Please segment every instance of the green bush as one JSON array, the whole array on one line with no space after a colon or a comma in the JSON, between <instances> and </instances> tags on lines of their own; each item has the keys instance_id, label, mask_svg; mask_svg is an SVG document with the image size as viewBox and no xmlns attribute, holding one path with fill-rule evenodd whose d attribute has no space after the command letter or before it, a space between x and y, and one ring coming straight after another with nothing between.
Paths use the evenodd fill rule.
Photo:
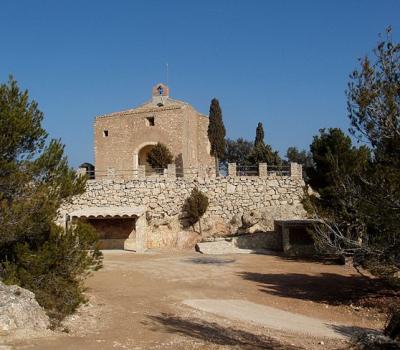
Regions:
<instances>
[{"instance_id":1,"label":"green bush","mask_svg":"<svg viewBox=\"0 0 400 350\"><path fill-rule=\"evenodd\" d=\"M101 266L101 254L97 249L92 250L98 237L92 227L86 224L79 223L74 229L70 229L65 232L59 227L54 225L46 242L37 249L33 250L27 242L19 243L13 245L12 260L3 263L3 276L5 284L16 284L35 293L38 302L44 309L55 324L67 315L73 313L80 304L86 301L83 293L85 289L83 282L90 270L98 270Z\"/></svg>"},{"instance_id":2,"label":"green bush","mask_svg":"<svg viewBox=\"0 0 400 350\"><path fill-rule=\"evenodd\" d=\"M188 215L189 221L192 226L197 222L199 222L199 228L200 234L202 233L201 222L200 220L206 211L208 207L209 202L208 197L197 188L196 187L192 190L191 194L187 199L185 205L185 209Z\"/></svg>"},{"instance_id":3,"label":"green bush","mask_svg":"<svg viewBox=\"0 0 400 350\"><path fill-rule=\"evenodd\" d=\"M173 156L167 146L161 143L157 143L157 145L153 148L152 148L148 154L147 158L147 162L155 169L163 169L167 168L168 164L172 164L173 160Z\"/></svg>"}]
</instances>

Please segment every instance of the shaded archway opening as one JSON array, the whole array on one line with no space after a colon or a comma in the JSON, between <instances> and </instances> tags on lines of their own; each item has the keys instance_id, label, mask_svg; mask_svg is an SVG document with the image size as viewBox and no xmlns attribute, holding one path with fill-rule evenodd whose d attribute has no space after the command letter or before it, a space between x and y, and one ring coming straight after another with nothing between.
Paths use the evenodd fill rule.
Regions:
<instances>
[{"instance_id":1,"label":"shaded archway opening","mask_svg":"<svg viewBox=\"0 0 400 350\"><path fill-rule=\"evenodd\" d=\"M82 221L87 222L92 225L99 235L101 249L122 249L139 252L145 251L147 242L146 233L146 206L124 207L91 207L79 209L71 212L65 215L65 221L64 223L66 231L70 225L74 225L77 221Z\"/></svg>"},{"instance_id":2,"label":"shaded archway opening","mask_svg":"<svg viewBox=\"0 0 400 350\"><path fill-rule=\"evenodd\" d=\"M100 249L124 249L124 243L128 238L135 239L136 232L135 231L136 218L89 218L85 220L94 228L98 235L99 240L98 244Z\"/></svg>"},{"instance_id":3,"label":"shaded archway opening","mask_svg":"<svg viewBox=\"0 0 400 350\"><path fill-rule=\"evenodd\" d=\"M154 144L150 144L143 147L139 150L138 157L138 162L139 166L144 166L145 168L145 172L146 176L152 175L163 174L163 169L156 169L151 166L148 162L147 160L149 152L156 146Z\"/></svg>"}]
</instances>

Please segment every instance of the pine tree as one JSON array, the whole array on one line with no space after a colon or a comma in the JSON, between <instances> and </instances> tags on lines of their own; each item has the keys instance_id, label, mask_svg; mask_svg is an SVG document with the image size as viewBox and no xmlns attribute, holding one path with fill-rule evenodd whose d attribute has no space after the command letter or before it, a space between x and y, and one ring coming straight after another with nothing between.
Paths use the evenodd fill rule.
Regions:
<instances>
[{"instance_id":1,"label":"pine tree","mask_svg":"<svg viewBox=\"0 0 400 350\"><path fill-rule=\"evenodd\" d=\"M10 77L9 83L0 85L0 267L0 279L9 284L17 284L34 292L39 303L53 319L61 319L66 315L73 312L85 299L83 293L84 289L83 280L91 270L95 270L101 267L101 254L95 246L97 236L92 228L81 223L66 231L54 224L59 206L74 195L82 193L85 188L85 177L81 177L70 167L64 154L64 147L58 139L47 142L47 133L41 126L43 115L35 101L30 101L27 91L21 92L14 78Z\"/></svg>"},{"instance_id":2,"label":"pine tree","mask_svg":"<svg viewBox=\"0 0 400 350\"><path fill-rule=\"evenodd\" d=\"M400 269L400 120L400 44L393 42L388 28L386 40L380 41L374 51L373 62L367 58L360 60L360 67L351 74L347 92L349 117L352 127L350 131L369 146L357 148L351 146L351 139L336 129L330 129L328 133L322 132L320 136L315 138L311 148L314 164L309 173L311 186L319 195L310 197L308 210L325 224L317 232L319 248L335 251L340 254L353 254L353 264L362 267L396 285L400 285L399 273Z\"/></svg>"},{"instance_id":3,"label":"pine tree","mask_svg":"<svg viewBox=\"0 0 400 350\"><path fill-rule=\"evenodd\" d=\"M219 102L216 98L213 98L210 105L209 116L208 136L211 146L211 155L214 156L215 160L216 174L219 175L219 159L223 158L225 153L225 139L226 131L223 122L222 116L222 112L220 107Z\"/></svg>"}]
</instances>

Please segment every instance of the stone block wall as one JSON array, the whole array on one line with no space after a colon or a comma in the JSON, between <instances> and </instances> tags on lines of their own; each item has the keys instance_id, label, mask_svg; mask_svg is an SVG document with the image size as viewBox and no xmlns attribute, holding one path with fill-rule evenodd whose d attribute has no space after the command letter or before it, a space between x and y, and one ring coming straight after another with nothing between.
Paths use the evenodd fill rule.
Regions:
<instances>
[{"instance_id":1,"label":"stone block wall","mask_svg":"<svg viewBox=\"0 0 400 350\"><path fill-rule=\"evenodd\" d=\"M162 222L169 218L181 215L184 203L194 187L197 187L209 197L209 207L203 219L218 218L228 224L236 215L278 206L286 214L282 215L289 218L293 217L292 211L300 206L304 183L302 178L287 176L251 177L213 177L177 178L165 176L133 179L111 179L91 180L87 181L87 188L84 194L74 197L70 203L65 203L60 210L61 217L73 211L90 207L146 206L149 224Z\"/></svg>"}]
</instances>

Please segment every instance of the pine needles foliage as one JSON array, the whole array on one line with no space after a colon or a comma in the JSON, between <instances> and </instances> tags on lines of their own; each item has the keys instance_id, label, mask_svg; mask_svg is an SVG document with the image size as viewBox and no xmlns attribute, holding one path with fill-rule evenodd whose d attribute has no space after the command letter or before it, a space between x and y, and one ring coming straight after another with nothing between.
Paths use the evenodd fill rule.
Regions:
<instances>
[{"instance_id":1,"label":"pine needles foliage","mask_svg":"<svg viewBox=\"0 0 400 350\"><path fill-rule=\"evenodd\" d=\"M219 160L223 158L225 154L225 138L226 132L223 121L222 116L222 111L218 100L216 98L212 99L210 106L209 115L208 137L210 142L211 148L211 155L215 157L216 169L217 175L219 168Z\"/></svg>"},{"instance_id":2,"label":"pine needles foliage","mask_svg":"<svg viewBox=\"0 0 400 350\"><path fill-rule=\"evenodd\" d=\"M11 76L7 84L0 84L0 161L0 278L7 283L15 283L34 292L40 304L54 320L58 321L75 310L85 300L83 280L90 272L101 268L102 255L96 247L97 236L91 227L80 224L66 231L55 225L60 205L75 195L82 193L85 188L85 177L80 177L69 165L64 153L64 147L59 140L47 140L48 134L41 126L43 115L35 101L30 101L28 92L20 90L15 80Z\"/></svg>"},{"instance_id":3,"label":"pine needles foliage","mask_svg":"<svg viewBox=\"0 0 400 350\"><path fill-rule=\"evenodd\" d=\"M168 164L171 164L173 161L173 156L171 152L166 145L165 145L161 143L156 143L158 144L149 151L147 158L147 162L155 169L164 169L168 167Z\"/></svg>"},{"instance_id":4,"label":"pine needles foliage","mask_svg":"<svg viewBox=\"0 0 400 350\"><path fill-rule=\"evenodd\" d=\"M199 222L199 227L200 235L202 232L201 222L200 219L205 213L207 209L209 204L208 197L196 187L192 190L191 194L187 199L185 205L185 209L187 213L189 220L190 224L193 225L197 222Z\"/></svg>"}]
</instances>

